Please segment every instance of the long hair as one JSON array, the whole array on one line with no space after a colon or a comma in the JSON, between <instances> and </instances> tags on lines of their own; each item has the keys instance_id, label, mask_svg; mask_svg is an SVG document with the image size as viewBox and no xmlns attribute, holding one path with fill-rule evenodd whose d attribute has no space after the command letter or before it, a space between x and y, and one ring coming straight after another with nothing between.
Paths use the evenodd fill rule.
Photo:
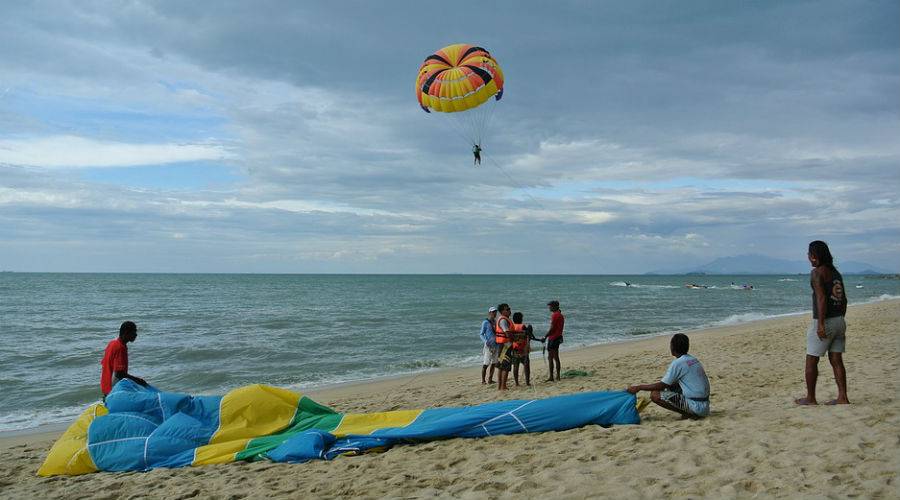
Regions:
<instances>
[{"instance_id":1,"label":"long hair","mask_svg":"<svg viewBox=\"0 0 900 500\"><path fill-rule=\"evenodd\" d=\"M809 253L815 257L820 265L826 265L834 270L833 257L828 246L824 241L817 240L811 242L809 245Z\"/></svg>"}]
</instances>

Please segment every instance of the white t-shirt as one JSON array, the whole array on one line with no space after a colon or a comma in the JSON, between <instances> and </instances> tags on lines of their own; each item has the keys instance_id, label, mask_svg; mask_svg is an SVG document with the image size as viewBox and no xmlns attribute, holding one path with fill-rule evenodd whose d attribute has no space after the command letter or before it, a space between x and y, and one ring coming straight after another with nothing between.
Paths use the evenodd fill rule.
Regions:
<instances>
[{"instance_id":1,"label":"white t-shirt","mask_svg":"<svg viewBox=\"0 0 900 500\"><path fill-rule=\"evenodd\" d=\"M709 415L709 401L697 401L690 398L710 398L709 381L701 362L689 354L685 354L671 362L666 373L661 380L664 384L671 385L678 384L687 401L688 406L696 415Z\"/></svg>"}]
</instances>

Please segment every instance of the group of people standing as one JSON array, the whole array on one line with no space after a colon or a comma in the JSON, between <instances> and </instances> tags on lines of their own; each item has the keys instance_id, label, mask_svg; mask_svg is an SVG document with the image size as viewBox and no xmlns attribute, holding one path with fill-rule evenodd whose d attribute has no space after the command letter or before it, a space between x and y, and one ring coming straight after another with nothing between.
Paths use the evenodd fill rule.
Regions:
<instances>
[{"instance_id":1,"label":"group of people standing","mask_svg":"<svg viewBox=\"0 0 900 500\"><path fill-rule=\"evenodd\" d=\"M531 350L530 343L533 340L545 343L549 364L549 376L546 381L551 382L560 378L561 368L558 348L563 341L563 333L565 318L560 310L560 303L554 300L547 303L551 316L549 329L542 338L535 338L532 325L524 323L524 317L521 312L511 313L511 307L505 303L490 307L481 327L480 336L483 343L483 360L481 376L482 384L494 384L494 374L496 369L498 390L508 390L508 379L511 371L516 385L519 386L519 368L523 367L526 387L531 385L530 354Z\"/></svg>"},{"instance_id":2,"label":"group of people standing","mask_svg":"<svg viewBox=\"0 0 900 500\"><path fill-rule=\"evenodd\" d=\"M805 366L806 395L794 401L800 405L817 405L816 392L819 359L826 354L833 369L838 392L836 399L828 401L827 405L848 404L846 372L843 362L846 330L845 316L848 302L842 276L835 266L830 250L825 242L817 240L809 244L807 256L813 269L810 276L813 318L806 335L807 351ZM518 386L518 364L525 364L525 383L530 386L529 340L546 341L549 354L549 381L554 381L554 367L557 381L560 375L559 348L562 338L564 320L557 300L547 303L551 313L551 325L547 335L539 339L533 336L531 325L524 324L521 312L510 316L510 306L504 303L489 309L488 316L482 324L481 337L483 344L482 384L493 383L494 368L499 368L498 390L506 390L509 372L513 368L515 381ZM626 390L633 394L643 391L650 392L652 401L661 407L680 414L685 418L703 418L709 414L710 387L708 378L700 361L688 353L690 344L687 336L679 332L670 339L670 352L674 358L664 376L656 383L629 385Z\"/></svg>"}]
</instances>

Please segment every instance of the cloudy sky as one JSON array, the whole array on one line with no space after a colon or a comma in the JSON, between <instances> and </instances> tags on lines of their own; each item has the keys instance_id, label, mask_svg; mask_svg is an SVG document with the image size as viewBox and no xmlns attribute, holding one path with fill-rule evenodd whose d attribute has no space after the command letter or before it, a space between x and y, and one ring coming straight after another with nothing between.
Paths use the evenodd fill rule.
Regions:
<instances>
[{"instance_id":1,"label":"cloudy sky","mask_svg":"<svg viewBox=\"0 0 900 500\"><path fill-rule=\"evenodd\" d=\"M826 239L837 257L900 271L900 2L862 2L489 2L299 2L4 2L0 8L0 269L26 271L559 273L626 273L702 264L717 257L753 253L803 261L809 240ZM506 89L484 133L485 164L473 168L470 147L447 117L421 111L413 89L419 63L437 48L462 41L487 47L505 69Z\"/></svg>"}]
</instances>

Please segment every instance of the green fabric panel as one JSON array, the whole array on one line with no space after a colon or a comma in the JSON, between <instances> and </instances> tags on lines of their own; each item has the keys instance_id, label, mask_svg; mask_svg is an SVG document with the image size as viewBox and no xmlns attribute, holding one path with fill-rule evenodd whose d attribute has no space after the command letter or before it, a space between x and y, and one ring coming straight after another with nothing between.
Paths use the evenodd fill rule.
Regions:
<instances>
[{"instance_id":1,"label":"green fabric panel","mask_svg":"<svg viewBox=\"0 0 900 500\"><path fill-rule=\"evenodd\" d=\"M235 460L258 460L264 458L262 454L278 446L291 437L309 429L316 429L328 432L333 431L340 423L343 415L304 396L300 400L295 414L290 425L279 433L259 437L249 441L246 448L236 454Z\"/></svg>"}]
</instances>

